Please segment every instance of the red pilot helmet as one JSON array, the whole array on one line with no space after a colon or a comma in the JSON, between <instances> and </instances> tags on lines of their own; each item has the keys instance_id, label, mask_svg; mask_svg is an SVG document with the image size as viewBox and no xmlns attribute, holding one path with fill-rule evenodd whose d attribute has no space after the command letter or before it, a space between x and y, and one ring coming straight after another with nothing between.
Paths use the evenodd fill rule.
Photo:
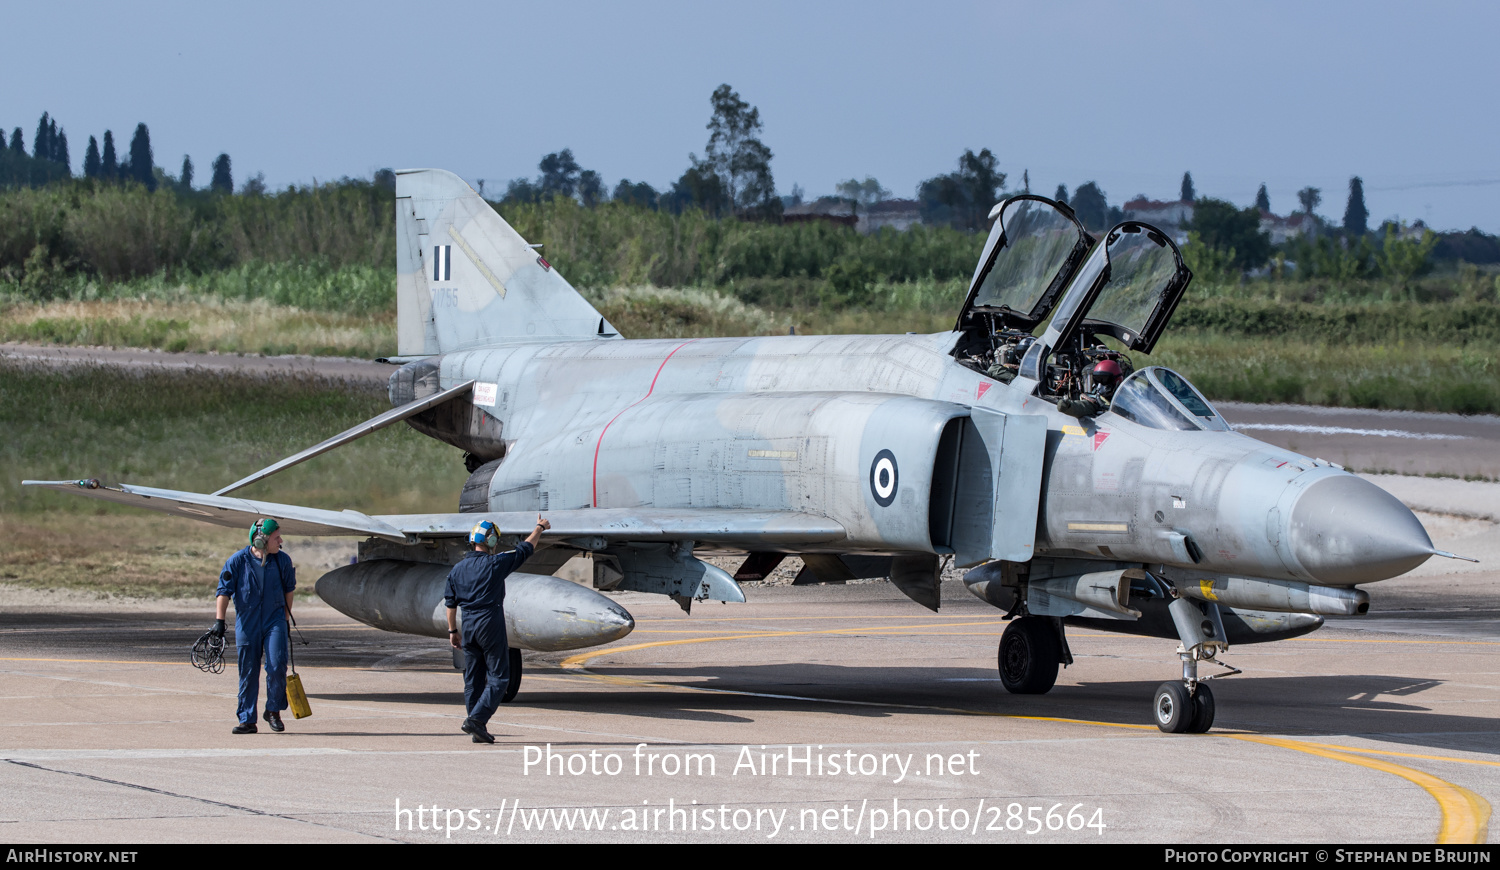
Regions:
<instances>
[{"instance_id":1,"label":"red pilot helmet","mask_svg":"<svg viewBox=\"0 0 1500 870\"><path fill-rule=\"evenodd\" d=\"M1120 366L1115 360L1105 359L1096 363L1092 370L1092 377L1095 383L1106 385L1112 385L1118 382L1123 374Z\"/></svg>"}]
</instances>

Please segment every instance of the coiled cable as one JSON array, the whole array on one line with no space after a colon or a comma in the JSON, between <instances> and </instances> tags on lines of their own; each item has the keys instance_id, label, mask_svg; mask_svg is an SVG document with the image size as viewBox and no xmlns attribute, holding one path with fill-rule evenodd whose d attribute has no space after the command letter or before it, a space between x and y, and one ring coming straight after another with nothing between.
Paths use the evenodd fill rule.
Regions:
<instances>
[{"instance_id":1,"label":"coiled cable","mask_svg":"<svg viewBox=\"0 0 1500 870\"><path fill-rule=\"evenodd\" d=\"M218 674L223 672L225 668L224 658L225 642L224 636L211 629L200 636L193 646L190 655L190 660L193 666L206 673Z\"/></svg>"}]
</instances>

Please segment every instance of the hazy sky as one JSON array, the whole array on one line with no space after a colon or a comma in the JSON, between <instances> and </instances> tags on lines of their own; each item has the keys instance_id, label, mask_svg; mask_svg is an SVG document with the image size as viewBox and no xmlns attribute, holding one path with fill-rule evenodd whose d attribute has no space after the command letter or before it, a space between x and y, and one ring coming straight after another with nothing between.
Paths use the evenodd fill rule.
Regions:
<instances>
[{"instance_id":1,"label":"hazy sky","mask_svg":"<svg viewBox=\"0 0 1500 870\"><path fill-rule=\"evenodd\" d=\"M77 172L89 137L112 128L123 151L137 122L149 124L157 162L175 174L185 152L193 157L200 185L215 154L230 153L237 183L260 170L272 188L393 167L440 166L491 186L535 171L541 154L566 147L613 186L622 176L666 188L705 146L710 92L726 82L760 110L778 189L828 193L840 179L873 175L899 196L911 196L920 179L953 169L963 148L992 148L1015 189L1026 169L1038 193L1095 179L1115 204L1139 194L1174 200L1183 170L1191 170L1199 193L1248 205L1265 181L1274 211L1288 213L1304 185L1323 188L1322 215L1341 220L1351 174L1363 176L1372 225L1387 217L1425 220L1434 227L1500 230L1499 3L808 2L704 3L417 3L91 4L54 2L6 5L0 126L22 128L29 148L39 114L49 110L67 130Z\"/></svg>"}]
</instances>

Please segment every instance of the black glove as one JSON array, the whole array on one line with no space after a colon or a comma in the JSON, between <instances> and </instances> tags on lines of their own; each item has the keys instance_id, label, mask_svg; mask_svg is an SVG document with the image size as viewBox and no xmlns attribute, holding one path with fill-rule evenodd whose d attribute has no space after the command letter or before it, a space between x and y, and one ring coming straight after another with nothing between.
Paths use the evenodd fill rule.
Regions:
<instances>
[{"instance_id":1,"label":"black glove","mask_svg":"<svg viewBox=\"0 0 1500 870\"><path fill-rule=\"evenodd\" d=\"M221 639L225 636L226 628L225 620L221 619L217 619L209 631L214 636Z\"/></svg>"}]
</instances>

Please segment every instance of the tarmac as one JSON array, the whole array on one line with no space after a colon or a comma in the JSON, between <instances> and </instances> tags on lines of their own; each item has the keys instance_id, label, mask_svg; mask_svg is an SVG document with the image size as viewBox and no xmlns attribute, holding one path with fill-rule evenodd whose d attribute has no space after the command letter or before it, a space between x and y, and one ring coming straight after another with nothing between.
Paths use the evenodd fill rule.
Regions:
<instances>
[{"instance_id":1,"label":"tarmac","mask_svg":"<svg viewBox=\"0 0 1500 870\"><path fill-rule=\"evenodd\" d=\"M314 714L278 733L232 736L236 668L208 675L188 665L188 647L210 620L207 604L124 610L107 606L6 608L0 615L0 838L14 842L462 841L467 842L927 842L1380 843L1487 842L1490 805L1500 799L1500 614L1489 593L1439 609L1403 608L1332 623L1307 638L1232 649L1222 658L1245 673L1212 681L1219 714L1213 732L1199 736L1165 736L1150 723L1148 706L1156 684L1178 677L1173 641L1070 630L1075 660L1047 696L1009 696L998 683L994 658L1004 616L949 582L939 614L918 608L887 584L750 589L748 605L697 606L691 616L652 596L624 594L639 627L620 643L575 654L528 654L521 691L490 723L496 745L475 745L461 732L462 685L441 642L372 630L316 604L298 614L307 643L294 650Z\"/></svg>"},{"instance_id":2,"label":"tarmac","mask_svg":"<svg viewBox=\"0 0 1500 870\"><path fill-rule=\"evenodd\" d=\"M443 642L371 630L318 603L299 605L296 659L314 715L286 722L286 732L234 736L234 648L224 674L204 674L188 665L188 648L211 620L211 603L94 601L0 590L0 837L9 842L827 842L1488 843L1491 805L1500 799L1500 484L1416 475L1491 476L1500 428L1495 419L1226 404L1224 415L1251 435L1358 468L1408 472L1370 477L1416 508L1438 547L1482 559L1480 565L1436 558L1407 576L1369 586L1373 611L1287 642L1233 647L1222 659L1244 673L1211 681L1218 717L1209 735L1164 735L1149 722L1149 701L1157 684L1179 677L1174 641L1069 630L1075 661L1047 696L1009 696L999 684L994 660L1004 616L949 581L939 614L922 609L884 582L800 588L747 585L747 605L698 604L689 616L661 597L619 594L638 628L617 644L570 654L527 654L521 693L490 722L497 743L477 746L461 733L462 684Z\"/></svg>"}]
</instances>

